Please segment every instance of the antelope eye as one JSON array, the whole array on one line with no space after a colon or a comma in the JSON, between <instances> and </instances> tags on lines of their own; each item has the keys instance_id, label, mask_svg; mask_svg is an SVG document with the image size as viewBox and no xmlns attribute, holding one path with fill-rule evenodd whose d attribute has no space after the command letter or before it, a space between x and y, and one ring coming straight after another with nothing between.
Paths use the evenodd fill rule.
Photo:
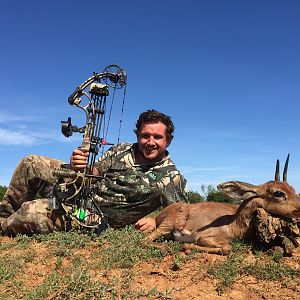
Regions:
<instances>
[{"instance_id":1,"label":"antelope eye","mask_svg":"<svg viewBox=\"0 0 300 300\"><path fill-rule=\"evenodd\" d=\"M279 191L275 191L273 194L273 195L275 198L279 198L285 196L285 194L283 192Z\"/></svg>"}]
</instances>

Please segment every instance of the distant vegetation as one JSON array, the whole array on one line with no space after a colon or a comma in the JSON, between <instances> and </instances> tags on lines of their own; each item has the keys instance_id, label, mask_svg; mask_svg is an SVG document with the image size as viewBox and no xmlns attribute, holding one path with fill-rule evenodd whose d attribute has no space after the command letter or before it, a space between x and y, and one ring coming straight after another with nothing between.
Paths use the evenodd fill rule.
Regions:
<instances>
[{"instance_id":1,"label":"distant vegetation","mask_svg":"<svg viewBox=\"0 0 300 300\"><path fill-rule=\"evenodd\" d=\"M0 199L1 201L6 191L7 187L5 186L1 186L0 184Z\"/></svg>"},{"instance_id":2,"label":"distant vegetation","mask_svg":"<svg viewBox=\"0 0 300 300\"><path fill-rule=\"evenodd\" d=\"M205 198L197 192L193 191L189 191L188 194L188 199L190 203L195 203L204 202L205 200Z\"/></svg>"},{"instance_id":3,"label":"distant vegetation","mask_svg":"<svg viewBox=\"0 0 300 300\"><path fill-rule=\"evenodd\" d=\"M217 190L211 185L206 186L202 184L201 188L202 194L199 193L194 191L190 191L188 194L188 198L190 203L195 203L207 201L220 202L228 203L232 203L235 201L229 197L225 194L224 193Z\"/></svg>"}]
</instances>

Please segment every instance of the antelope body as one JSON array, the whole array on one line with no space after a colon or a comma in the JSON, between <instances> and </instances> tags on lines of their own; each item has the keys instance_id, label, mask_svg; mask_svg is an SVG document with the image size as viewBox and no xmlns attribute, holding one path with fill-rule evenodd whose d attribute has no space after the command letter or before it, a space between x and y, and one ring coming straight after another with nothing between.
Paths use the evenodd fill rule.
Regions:
<instances>
[{"instance_id":1,"label":"antelope body","mask_svg":"<svg viewBox=\"0 0 300 300\"><path fill-rule=\"evenodd\" d=\"M243 200L242 205L233 205L215 202L206 202L193 204L181 203L175 203L165 208L156 218L156 222L157 228L147 238L152 241L161 236L165 236L174 235L175 240L193 244L185 244L185 249L195 249L199 251L211 253L226 254L231 251L231 241L234 239L251 239L254 233L253 218L253 214L257 208L262 208L273 215L286 217L287 218L300 217L300 200L295 191L286 181L286 176L288 160L287 158L284 176L284 181L280 181L278 176L279 168L279 162L277 161L275 180L258 186L238 181L231 181L218 185L218 189L234 199L239 199Z\"/></svg>"}]
</instances>

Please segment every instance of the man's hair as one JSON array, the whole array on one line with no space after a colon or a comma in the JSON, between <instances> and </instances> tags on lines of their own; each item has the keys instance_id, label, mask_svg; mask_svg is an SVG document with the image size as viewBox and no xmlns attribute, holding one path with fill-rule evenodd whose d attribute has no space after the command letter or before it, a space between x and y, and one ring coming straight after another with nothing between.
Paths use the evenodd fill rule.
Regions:
<instances>
[{"instance_id":1,"label":"man's hair","mask_svg":"<svg viewBox=\"0 0 300 300\"><path fill-rule=\"evenodd\" d=\"M138 132L139 132L143 123L145 124L152 123L156 123L160 122L166 125L166 135L168 143L169 144L170 144L173 138L173 133L175 128L173 122L171 121L171 117L157 111L153 109L141 113L136 123L136 128L134 131L138 137Z\"/></svg>"}]
</instances>

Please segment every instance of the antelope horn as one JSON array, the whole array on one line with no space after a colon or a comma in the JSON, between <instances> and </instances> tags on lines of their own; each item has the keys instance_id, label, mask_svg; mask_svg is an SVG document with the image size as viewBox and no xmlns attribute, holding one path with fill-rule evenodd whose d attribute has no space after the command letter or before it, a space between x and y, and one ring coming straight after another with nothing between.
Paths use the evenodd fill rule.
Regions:
<instances>
[{"instance_id":1,"label":"antelope horn","mask_svg":"<svg viewBox=\"0 0 300 300\"><path fill-rule=\"evenodd\" d=\"M284 168L283 177L283 181L286 182L287 180L287 172L288 168L289 158L290 154L288 154L285 164Z\"/></svg>"},{"instance_id":2,"label":"antelope horn","mask_svg":"<svg viewBox=\"0 0 300 300\"><path fill-rule=\"evenodd\" d=\"M279 168L279 161L277 158L276 166L275 177L275 181L280 181Z\"/></svg>"}]
</instances>

